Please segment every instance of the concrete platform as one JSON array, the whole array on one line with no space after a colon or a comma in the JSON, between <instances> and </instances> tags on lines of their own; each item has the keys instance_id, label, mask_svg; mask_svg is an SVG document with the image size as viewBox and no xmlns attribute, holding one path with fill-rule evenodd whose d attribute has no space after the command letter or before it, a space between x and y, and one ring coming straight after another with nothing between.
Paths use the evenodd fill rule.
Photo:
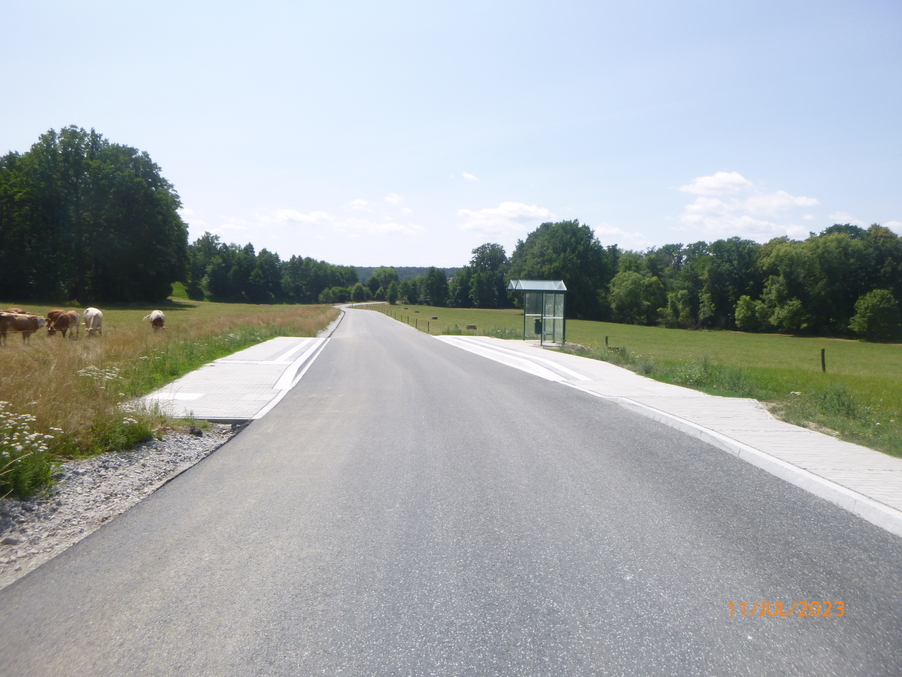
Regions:
<instances>
[{"instance_id":1,"label":"concrete platform","mask_svg":"<svg viewBox=\"0 0 902 677\"><path fill-rule=\"evenodd\" d=\"M329 338L302 338L278 337L210 363L142 399L145 406L157 406L171 416L228 423L241 423L260 418L279 402L300 379L328 342Z\"/></svg>"},{"instance_id":2,"label":"concrete platform","mask_svg":"<svg viewBox=\"0 0 902 677\"><path fill-rule=\"evenodd\" d=\"M834 503L895 534L902 536L902 460L873 450L777 420L761 403L751 399L718 397L682 387L661 383L608 363L544 349L535 342L501 340L488 337L438 336L439 340L549 380L558 382L616 402L640 414L690 434Z\"/></svg>"}]
</instances>

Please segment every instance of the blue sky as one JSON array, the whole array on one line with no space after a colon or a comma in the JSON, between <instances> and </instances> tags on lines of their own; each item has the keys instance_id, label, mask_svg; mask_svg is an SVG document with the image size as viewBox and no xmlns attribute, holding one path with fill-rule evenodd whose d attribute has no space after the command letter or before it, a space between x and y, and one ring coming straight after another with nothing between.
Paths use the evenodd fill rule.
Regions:
<instances>
[{"instance_id":1,"label":"blue sky","mask_svg":"<svg viewBox=\"0 0 902 677\"><path fill-rule=\"evenodd\" d=\"M511 253L516 243L544 221L576 219L593 227L602 243L633 249L738 236L763 242L783 234L799 240L836 222L881 223L902 234L902 7L898 0L717 2L703 0L606 2L534 1L220 2L54 2L34 1L6 6L0 29L0 59L5 103L0 109L0 152L26 151L45 130L71 125L95 129L110 140L147 151L181 196L191 241L208 230L231 242L348 265L463 265L480 243L499 242Z\"/></svg>"}]
</instances>

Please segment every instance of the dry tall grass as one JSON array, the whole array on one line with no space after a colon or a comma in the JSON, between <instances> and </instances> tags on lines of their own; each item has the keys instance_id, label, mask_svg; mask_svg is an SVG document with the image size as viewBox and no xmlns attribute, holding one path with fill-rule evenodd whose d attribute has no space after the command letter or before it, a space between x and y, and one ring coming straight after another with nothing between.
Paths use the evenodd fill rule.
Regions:
<instances>
[{"instance_id":1,"label":"dry tall grass","mask_svg":"<svg viewBox=\"0 0 902 677\"><path fill-rule=\"evenodd\" d=\"M71 456L127 447L149 436L155 427L168 423L153 411L124 412L122 405L210 361L276 336L314 336L338 315L337 309L326 306L266 306L178 302L162 307L166 314L166 330L155 331L142 319L150 309L104 309L103 337L89 338L84 331L78 341L48 336L44 330L32 337L28 345L12 334L7 346L0 349L0 400L9 403L6 408L15 414L34 417L30 425L35 434L52 434L48 453L58 456ZM13 481L10 467L4 473L0 466L0 495L4 484L21 494L30 490ZM2 429L0 425L0 453L15 453L20 443L3 446ZM37 473L43 476L24 483L39 484L49 477L49 470Z\"/></svg>"}]
</instances>

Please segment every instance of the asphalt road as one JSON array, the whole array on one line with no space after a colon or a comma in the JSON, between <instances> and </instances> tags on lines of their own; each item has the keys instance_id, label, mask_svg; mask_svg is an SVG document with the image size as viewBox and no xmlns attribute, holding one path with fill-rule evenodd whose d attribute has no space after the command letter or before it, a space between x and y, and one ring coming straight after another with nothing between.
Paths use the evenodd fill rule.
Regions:
<instances>
[{"instance_id":1,"label":"asphalt road","mask_svg":"<svg viewBox=\"0 0 902 677\"><path fill-rule=\"evenodd\" d=\"M277 407L207 459L57 558L0 592L0 674L5 675L782 675L899 675L902 671L902 540L729 455L585 393L537 378L444 344L377 313L352 309L309 372Z\"/></svg>"}]
</instances>

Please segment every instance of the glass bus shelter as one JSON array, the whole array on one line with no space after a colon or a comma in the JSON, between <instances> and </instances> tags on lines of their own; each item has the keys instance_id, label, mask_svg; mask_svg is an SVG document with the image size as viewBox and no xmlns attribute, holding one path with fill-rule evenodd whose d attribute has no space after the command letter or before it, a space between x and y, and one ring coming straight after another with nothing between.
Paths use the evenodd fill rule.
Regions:
<instances>
[{"instance_id":1,"label":"glass bus shelter","mask_svg":"<svg viewBox=\"0 0 902 677\"><path fill-rule=\"evenodd\" d=\"M523 292L524 324L524 340L538 338L543 346L545 342L565 344L566 326L564 314L564 296L567 290L563 281L531 280L510 280L507 290Z\"/></svg>"}]
</instances>

